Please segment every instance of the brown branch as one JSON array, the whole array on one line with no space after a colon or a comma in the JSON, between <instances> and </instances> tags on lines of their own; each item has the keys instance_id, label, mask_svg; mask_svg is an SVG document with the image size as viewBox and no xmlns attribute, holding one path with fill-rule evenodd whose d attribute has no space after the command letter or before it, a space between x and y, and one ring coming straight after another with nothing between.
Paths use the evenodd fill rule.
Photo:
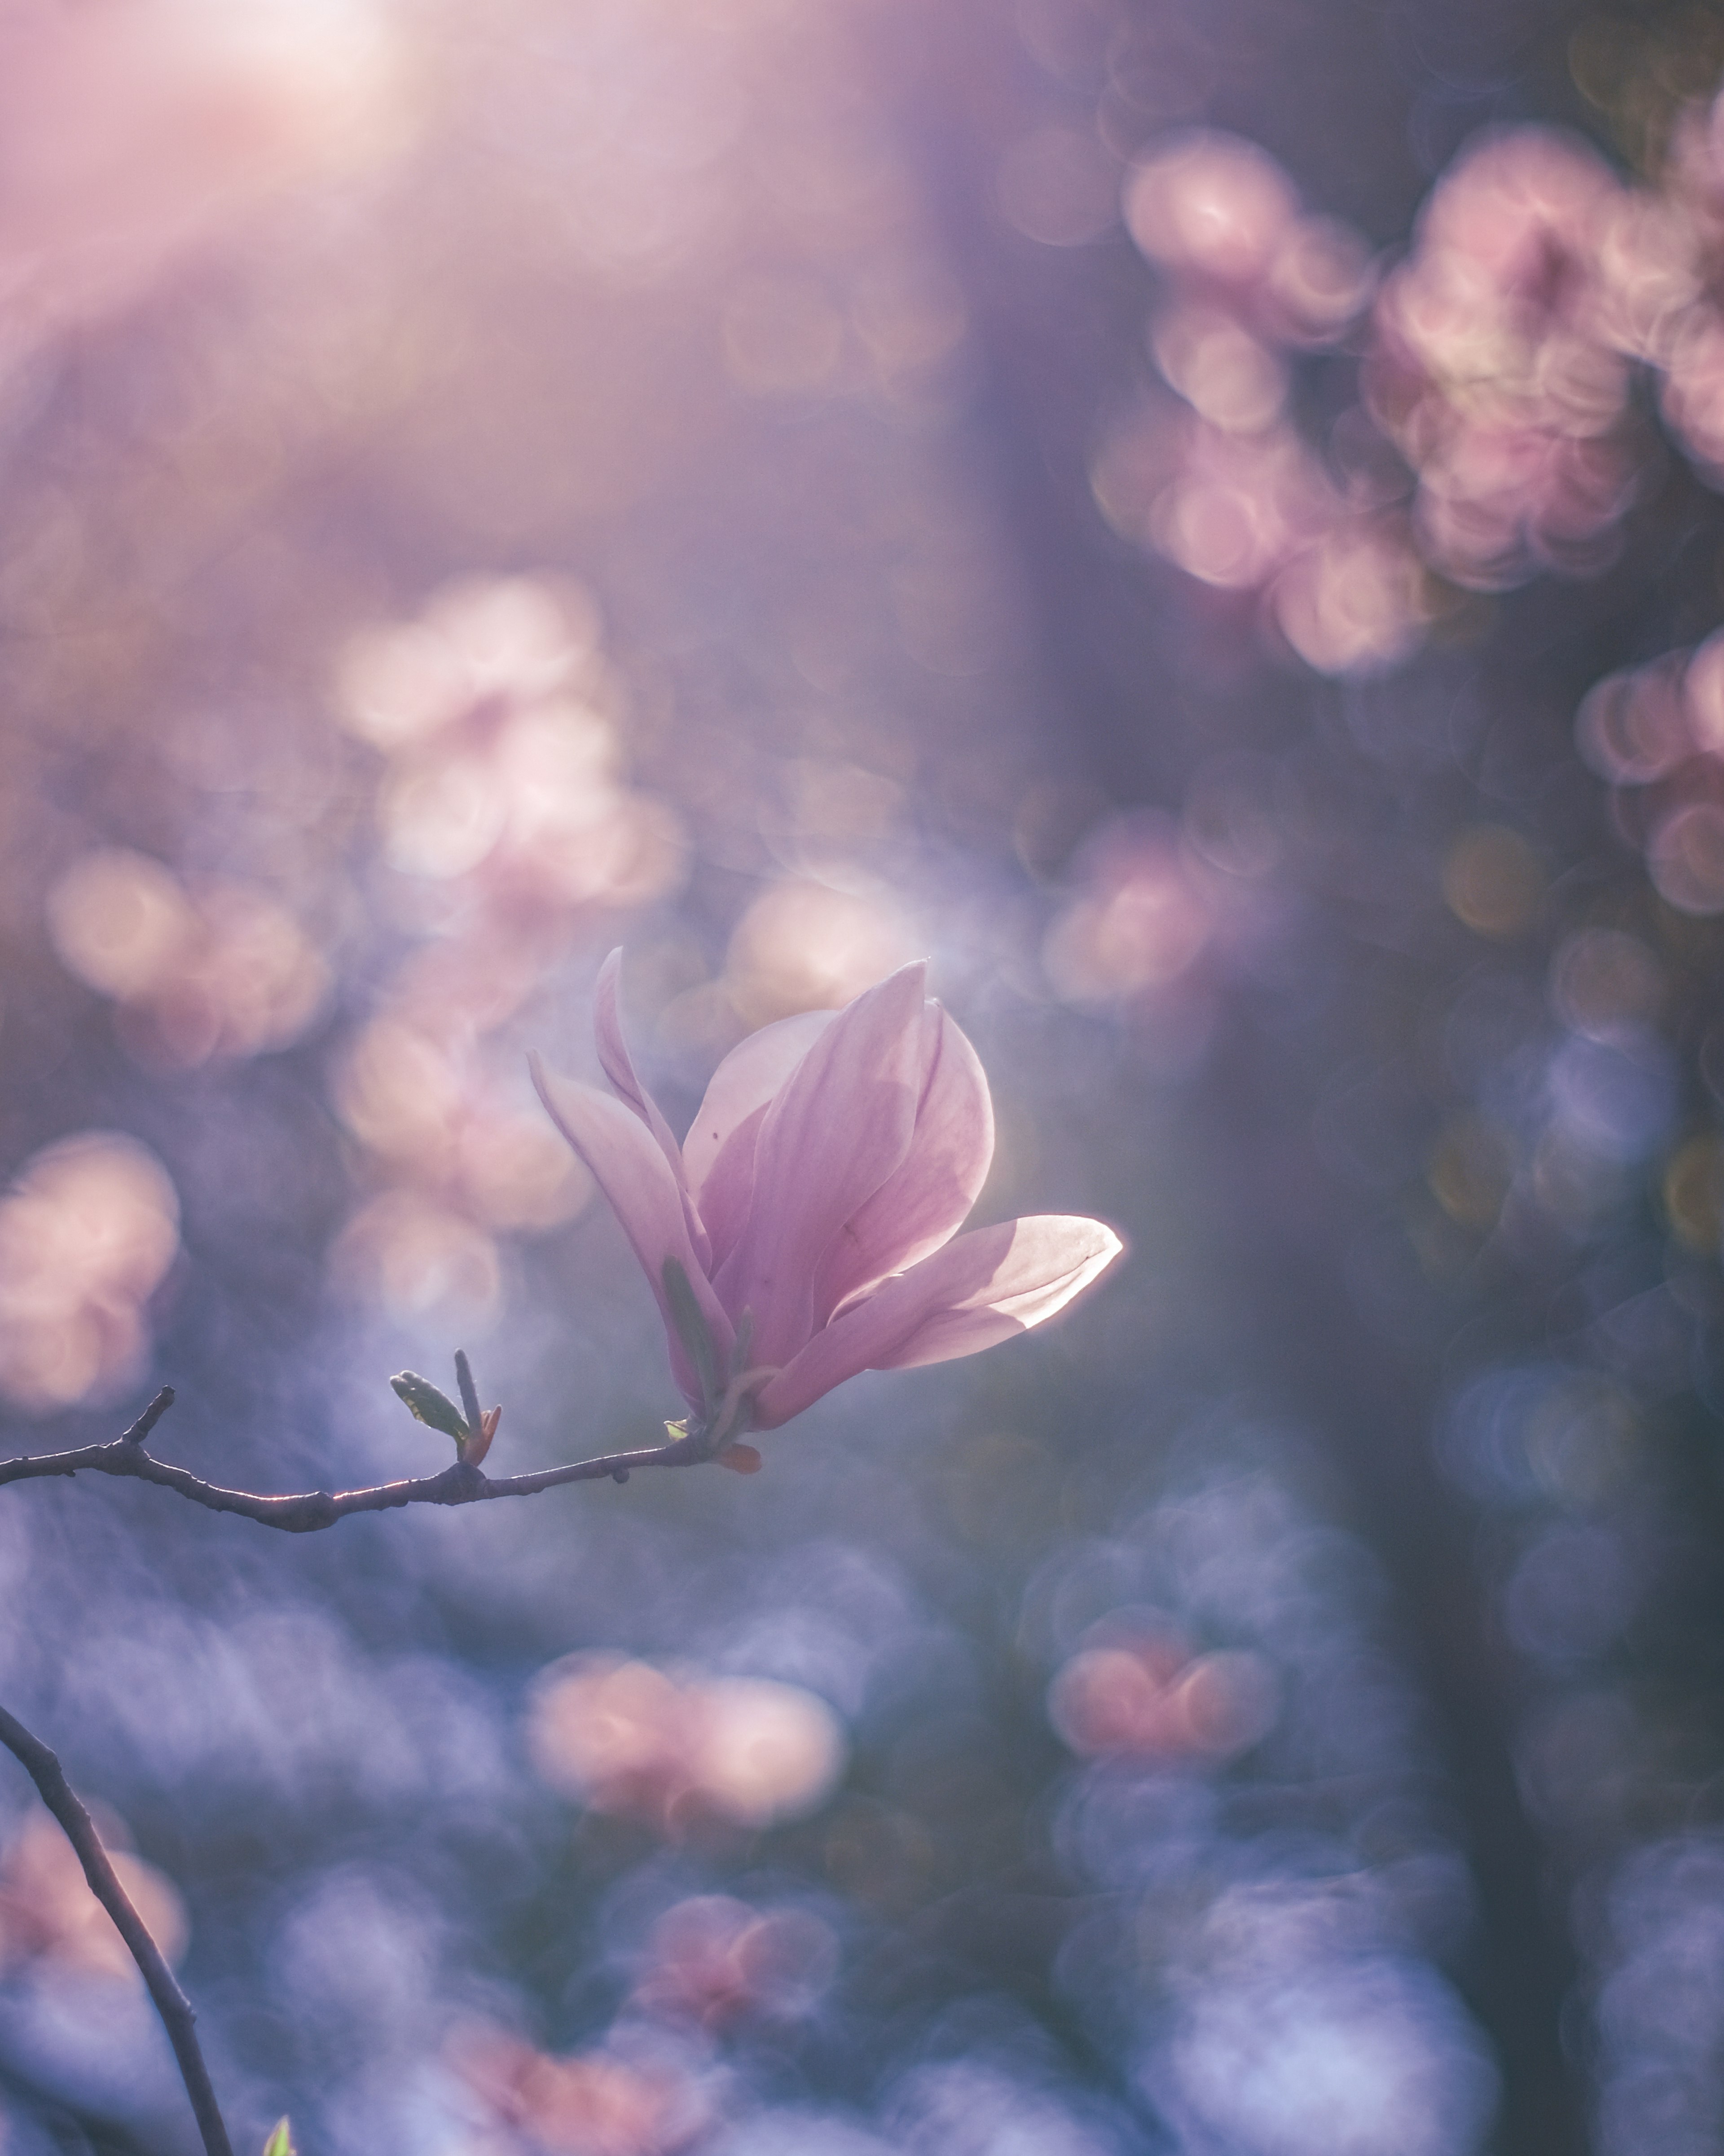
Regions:
<instances>
[{"instance_id":1,"label":"brown branch","mask_svg":"<svg viewBox=\"0 0 1724 2156\"><path fill-rule=\"evenodd\" d=\"M214 1512L235 1513L287 1532L318 1532L352 1514L386 1511L415 1504L458 1506L500 1498L529 1496L562 1483L609 1478L622 1482L638 1467L693 1466L711 1459L714 1450L704 1432L651 1448L609 1455L495 1480L471 1463L456 1462L435 1475L336 1493L322 1491L280 1496L233 1491L203 1481L183 1468L158 1460L146 1451L145 1440L175 1398L171 1388L162 1388L136 1423L116 1439L57 1454L0 1460L0 1484L90 1472L156 1483Z\"/></svg>"},{"instance_id":2,"label":"brown branch","mask_svg":"<svg viewBox=\"0 0 1724 2156\"><path fill-rule=\"evenodd\" d=\"M112 1919L141 1974L170 2041L208 2156L233 2156L232 2147L196 2035L194 2011L157 1946L119 1881L89 1814L68 1783L56 1754L0 1707L0 1740L25 1768L77 1854L90 1889ZM158 1417L167 1402L151 1404Z\"/></svg>"}]
</instances>

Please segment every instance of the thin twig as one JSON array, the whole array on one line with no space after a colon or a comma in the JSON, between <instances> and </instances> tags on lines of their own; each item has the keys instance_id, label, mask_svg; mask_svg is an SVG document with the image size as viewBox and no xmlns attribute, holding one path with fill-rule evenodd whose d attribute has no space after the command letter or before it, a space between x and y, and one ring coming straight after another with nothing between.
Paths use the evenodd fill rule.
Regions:
<instances>
[{"instance_id":1,"label":"thin twig","mask_svg":"<svg viewBox=\"0 0 1724 2156\"><path fill-rule=\"evenodd\" d=\"M146 1928L120 1882L89 1814L68 1783L56 1754L4 1709L0 1707L0 1741L23 1766L76 1852L90 1888L114 1922L142 1975L172 2045L208 2156L233 2156L232 2147L195 2033L195 2013ZM151 1403L158 1415L166 1403Z\"/></svg>"},{"instance_id":2,"label":"thin twig","mask_svg":"<svg viewBox=\"0 0 1724 2156\"><path fill-rule=\"evenodd\" d=\"M419 1503L448 1507L530 1495L563 1483L609 1478L623 1482L635 1468L695 1466L712 1458L712 1447L704 1431L652 1448L598 1456L547 1469L493 1480L471 1463L458 1462L432 1476L336 1493L322 1491L280 1496L233 1491L205 1481L183 1468L156 1460L146 1450L145 1440L175 1398L171 1388L163 1388L131 1428L115 1440L53 1455L0 1460L0 1484L48 1477L68 1477L85 1471L164 1486L213 1512L234 1513L286 1532L318 1532L352 1514L387 1511Z\"/></svg>"}]
</instances>

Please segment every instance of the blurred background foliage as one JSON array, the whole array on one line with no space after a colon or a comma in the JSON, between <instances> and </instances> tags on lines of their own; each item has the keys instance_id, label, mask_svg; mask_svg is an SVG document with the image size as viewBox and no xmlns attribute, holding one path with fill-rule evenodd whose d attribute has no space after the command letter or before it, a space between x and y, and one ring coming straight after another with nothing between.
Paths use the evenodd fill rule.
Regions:
<instances>
[{"instance_id":1,"label":"blurred background foliage","mask_svg":"<svg viewBox=\"0 0 1724 2156\"><path fill-rule=\"evenodd\" d=\"M290 2109L302 2150L440 2156L1699 2156L1724 2121L1721 1394L1724 852L1724 10L1545 0L0 0L1 1390L13 1452L104 1437L160 1382L180 1394L156 1444L212 1480L257 1489L353 1486L442 1464L384 1381L466 1346L504 1412L497 1472L645 1440L675 1406L651 1298L526 1085L525 1050L590 1075L589 988L617 942L642 1066L684 1118L730 1045L921 954L990 1070L1002 1137L982 1214L1094 1210L1131 1234L1131 1260L1062 1326L961 1365L854 1382L766 1445L764 1475L669 1476L285 1539L136 1487L21 1485L0 1504L0 1697L60 1751L184 1978L243 2145ZM173 2156L192 2144L162 2037L19 1775L0 1783L0 2148Z\"/></svg>"}]
</instances>

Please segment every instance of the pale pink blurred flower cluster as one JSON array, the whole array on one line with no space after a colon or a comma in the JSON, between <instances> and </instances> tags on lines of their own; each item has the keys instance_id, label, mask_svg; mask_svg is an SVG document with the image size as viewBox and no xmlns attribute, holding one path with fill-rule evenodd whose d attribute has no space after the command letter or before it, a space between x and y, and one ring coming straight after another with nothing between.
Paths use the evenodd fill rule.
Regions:
<instances>
[{"instance_id":1,"label":"pale pink blurred flower cluster","mask_svg":"<svg viewBox=\"0 0 1724 2156\"><path fill-rule=\"evenodd\" d=\"M1261 593L1280 634L1311 666L1334 674L1372 670L1395 663L1416 644L1426 616L1423 574L1389 476L1370 455L1324 459L1308 447L1289 413L1290 354L1345 346L1370 302L1374 272L1364 241L1345 225L1306 213L1281 169L1255 145L1203 131L1175 137L1134 168L1126 182L1126 221L1141 250L1162 271L1168 288L1149 339L1156 367L1183 407L1152 402L1106 444L1093 475L1098 502L1116 527L1214 587Z\"/></svg>"},{"instance_id":2,"label":"pale pink blurred flower cluster","mask_svg":"<svg viewBox=\"0 0 1724 2156\"><path fill-rule=\"evenodd\" d=\"M0 1855L0 1974L96 1976L141 1987L141 1979L130 1950L88 1885L78 1857L58 1823L40 1807L27 1813ZM124 1827L110 1814L100 1821L100 1835L121 1884L169 1963L179 1961L188 1938L186 1914L179 1893L161 1871L132 1854Z\"/></svg>"},{"instance_id":3,"label":"pale pink blurred flower cluster","mask_svg":"<svg viewBox=\"0 0 1724 2156\"><path fill-rule=\"evenodd\" d=\"M1067 896L1044 939L1043 965L1050 987L1061 1000L1078 1005L1122 1007L1143 1017L1145 1043L1170 1072L1185 1068L1207 1042L1228 975L1265 952L1282 932L1283 903L1270 880L1283 855L1285 807L1273 798L1264 773L1248 759L1224 758L1199 769L1178 822L1154 811L1106 817L1084 837L1066 872Z\"/></svg>"},{"instance_id":4,"label":"pale pink blurred flower cluster","mask_svg":"<svg viewBox=\"0 0 1724 2156\"><path fill-rule=\"evenodd\" d=\"M1044 943L1044 961L1050 982L1062 999L1083 1004L1164 996L1187 980L1215 933L1214 914L1199 865L1191 861L1167 819L1119 816L1109 819L1085 839L1073 865L1074 896L1053 922Z\"/></svg>"},{"instance_id":5,"label":"pale pink blurred flower cluster","mask_svg":"<svg viewBox=\"0 0 1724 2156\"><path fill-rule=\"evenodd\" d=\"M1645 665L1605 678L1588 693L1577 718L1577 736L1583 757L1614 787L1618 829L1644 852L1653 882L1666 901L1680 911L1701 916L1724 913L1724 631L1691 650L1668 653Z\"/></svg>"},{"instance_id":6,"label":"pale pink blurred flower cluster","mask_svg":"<svg viewBox=\"0 0 1724 2156\"><path fill-rule=\"evenodd\" d=\"M719 2030L755 2017L775 2021L794 2020L813 2010L836 1973L839 1950L831 1927L810 1911L794 1907L761 1910L728 1895L700 1895L675 1903L654 1925L630 2000L634 2010L668 2023Z\"/></svg>"},{"instance_id":7,"label":"pale pink blurred flower cluster","mask_svg":"<svg viewBox=\"0 0 1724 2156\"><path fill-rule=\"evenodd\" d=\"M1425 570L1468 589L1502 590L1545 570L1589 574L1609 562L1646 465L1649 444L1633 408L1636 372L1652 375L1670 430L1709 476L1724 472L1724 122L1716 109L1686 117L1656 186L1624 186L1579 138L1532 126L1490 135L1464 152L1432 191L1408 255L1377 287L1358 237L1302 213L1286 176L1255 145L1209 132L1179 136L1151 151L1126 182L1127 225L1168 286L1150 340L1157 372L1186 408L1151 402L1105 446L1094 474L1097 499L1116 527L1213 586L1260 593L1280 636L1317 670L1342 675L1394 664L1417 645L1432 611ZM1362 403L1345 413L1321 446L1307 443L1286 414L1290 355L1327 348L1362 352Z\"/></svg>"},{"instance_id":8,"label":"pale pink blurred flower cluster","mask_svg":"<svg viewBox=\"0 0 1724 2156\"><path fill-rule=\"evenodd\" d=\"M173 1185L153 1153L121 1133L90 1131L38 1150L18 1172L0 1204L0 1396L28 1412L48 1414L82 1400L110 1399L136 1381L146 1363L150 1342L149 1305L179 1253L179 1205Z\"/></svg>"},{"instance_id":9,"label":"pale pink blurred flower cluster","mask_svg":"<svg viewBox=\"0 0 1724 2156\"><path fill-rule=\"evenodd\" d=\"M1257 1743L1272 1725L1278 1710L1273 1677L1263 1658L1253 1653L1223 1650L1198 1653L1187 1639L1172 1629L1123 1630L1106 1625L1056 1672L1048 1695L1048 1710L1055 1730L1071 1749L1084 1757L1128 1757L1162 1764L1203 1765L1221 1762Z\"/></svg>"},{"instance_id":10,"label":"pale pink blurred flower cluster","mask_svg":"<svg viewBox=\"0 0 1724 2156\"><path fill-rule=\"evenodd\" d=\"M646 1273L665 1322L673 1369L699 1431L716 1444L750 1429L776 1429L861 1370L911 1368L975 1353L1043 1322L1064 1307L1121 1254L1121 1239L1101 1221L1044 1215L957 1234L983 1186L994 1151L993 1117L986 1077L966 1036L926 992L926 963L907 964L837 1013L811 1011L754 1033L721 1061L680 1147L636 1074L619 1023L619 952L608 961L598 981L595 1032L609 1093L551 1075L535 1059L534 1076L548 1111L603 1190Z\"/></svg>"},{"instance_id":11,"label":"pale pink blurred flower cluster","mask_svg":"<svg viewBox=\"0 0 1724 2156\"><path fill-rule=\"evenodd\" d=\"M190 888L161 862L127 848L100 848L81 855L63 872L47 896L47 926L56 955L75 978L115 1002L120 1038L136 1059L151 1065L189 1069L213 1057L246 1057L286 1047L309 1030L326 1004L331 978L326 961L289 911L258 887L228 880L208 880Z\"/></svg>"},{"instance_id":12,"label":"pale pink blurred flower cluster","mask_svg":"<svg viewBox=\"0 0 1724 2156\"><path fill-rule=\"evenodd\" d=\"M793 875L768 884L743 914L730 939L721 989L741 1030L808 1010L839 1007L916 954L918 939L897 894L873 879L853 874L839 882Z\"/></svg>"},{"instance_id":13,"label":"pale pink blurred flower cluster","mask_svg":"<svg viewBox=\"0 0 1724 2156\"><path fill-rule=\"evenodd\" d=\"M473 2023L457 2028L445 2046L444 2059L474 2113L475 2138L461 2144L464 2156L670 2156L711 2128L714 2117L712 2067L726 2039L748 2027L795 2022L814 2011L838 1970L839 1945L831 1927L810 1910L792 1905L760 1909L727 1894L692 1896L673 1904L652 1925L618 2020L598 2046L578 2056L557 2057L493 2026Z\"/></svg>"},{"instance_id":14,"label":"pale pink blurred flower cluster","mask_svg":"<svg viewBox=\"0 0 1724 2156\"><path fill-rule=\"evenodd\" d=\"M832 1928L813 1911L792 1904L758 1908L729 1894L702 1894L675 1902L654 1921L635 1960L634 1976L616 2020L598 2046L577 2056L557 2057L490 2025L470 2023L455 2029L445 2046L444 2059L466 2099L459 2107L473 2118L475 2138L461 2144L464 2156L667 2156L700 2138L714 2123L716 2066L727 2041L753 2030L797 2022L814 2013L837 1973L840 1950Z\"/></svg>"},{"instance_id":15,"label":"pale pink blurred flower cluster","mask_svg":"<svg viewBox=\"0 0 1724 2156\"><path fill-rule=\"evenodd\" d=\"M721 972L675 994L658 1014L656 1030L660 1041L681 1050L723 1054L759 1026L787 1016L842 1005L926 947L900 891L834 853L827 853L814 872L792 872L765 882L732 928ZM869 773L808 761L801 765L806 780L792 809L797 820L827 813L849 792L863 793L873 836L895 808L899 788Z\"/></svg>"},{"instance_id":16,"label":"pale pink blurred flower cluster","mask_svg":"<svg viewBox=\"0 0 1724 2156\"><path fill-rule=\"evenodd\" d=\"M582 592L521 578L458 583L434 596L418 619L357 635L342 657L338 705L346 725L382 757L377 812L381 852L396 879L387 897L415 944L378 996L376 1014L351 1044L335 1081L336 1109L382 1187L348 1225L336 1250L337 1269L404 1315L455 1301L481 1313L499 1294L498 1232L540 1232L573 1217L591 1193L588 1180L538 1116L515 1101L519 1066L504 1033L588 922L667 894L684 874L681 829L662 801L626 783L616 716L622 691L602 652L593 606Z\"/></svg>"},{"instance_id":17,"label":"pale pink blurred flower cluster","mask_svg":"<svg viewBox=\"0 0 1724 2156\"><path fill-rule=\"evenodd\" d=\"M575 2056L551 2056L498 2029L481 2025L459 2029L447 2044L446 2060L477 2115L470 2138L459 2144L463 2156L670 2156L690 2144L711 2122L698 2079L675 2060L599 2049Z\"/></svg>"},{"instance_id":18,"label":"pale pink blurred flower cluster","mask_svg":"<svg viewBox=\"0 0 1724 2156\"><path fill-rule=\"evenodd\" d=\"M1609 561L1638 479L1641 454L1625 428L1632 357L1655 357L1637 343L1634 280L1647 285L1649 243L1669 246L1664 210L1625 190L1583 144L1546 129L1525 128L1486 139L1444 175L1425 208L1412 255L1383 285L1365 381L1370 408L1416 475L1415 525L1426 557L1452 581L1485 590L1507 588L1542 567L1588 571Z\"/></svg>"},{"instance_id":19,"label":"pale pink blurred flower cluster","mask_svg":"<svg viewBox=\"0 0 1724 2156\"><path fill-rule=\"evenodd\" d=\"M1614 199L1601 242L1599 269L1606 336L1614 349L1645 362L1659 377L1660 403L1666 424L1714 484L1724 483L1724 98L1706 109L1691 108L1677 125L1658 187L1622 192Z\"/></svg>"},{"instance_id":20,"label":"pale pink blurred flower cluster","mask_svg":"<svg viewBox=\"0 0 1724 2156\"><path fill-rule=\"evenodd\" d=\"M553 1665L537 1681L530 1707L529 1744L536 1769L550 1785L598 1811L629 1815L672 1837L711 1822L752 1830L813 1811L830 1794L844 1768L848 1748L840 1723L826 1703L799 1687L765 1679L710 1676L689 1669L664 1669L613 1654L578 1654Z\"/></svg>"}]
</instances>

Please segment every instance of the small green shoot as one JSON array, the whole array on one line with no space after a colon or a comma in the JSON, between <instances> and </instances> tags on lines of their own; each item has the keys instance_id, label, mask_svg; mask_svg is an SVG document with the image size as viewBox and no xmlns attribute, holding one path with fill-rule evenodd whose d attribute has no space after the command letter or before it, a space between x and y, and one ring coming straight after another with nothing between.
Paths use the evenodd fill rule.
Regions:
<instances>
[{"instance_id":1,"label":"small green shoot","mask_svg":"<svg viewBox=\"0 0 1724 2156\"><path fill-rule=\"evenodd\" d=\"M452 1438L459 1447L464 1447L472 1432L454 1403L429 1380L413 1372L406 1370L388 1380L393 1389L418 1421Z\"/></svg>"}]
</instances>

